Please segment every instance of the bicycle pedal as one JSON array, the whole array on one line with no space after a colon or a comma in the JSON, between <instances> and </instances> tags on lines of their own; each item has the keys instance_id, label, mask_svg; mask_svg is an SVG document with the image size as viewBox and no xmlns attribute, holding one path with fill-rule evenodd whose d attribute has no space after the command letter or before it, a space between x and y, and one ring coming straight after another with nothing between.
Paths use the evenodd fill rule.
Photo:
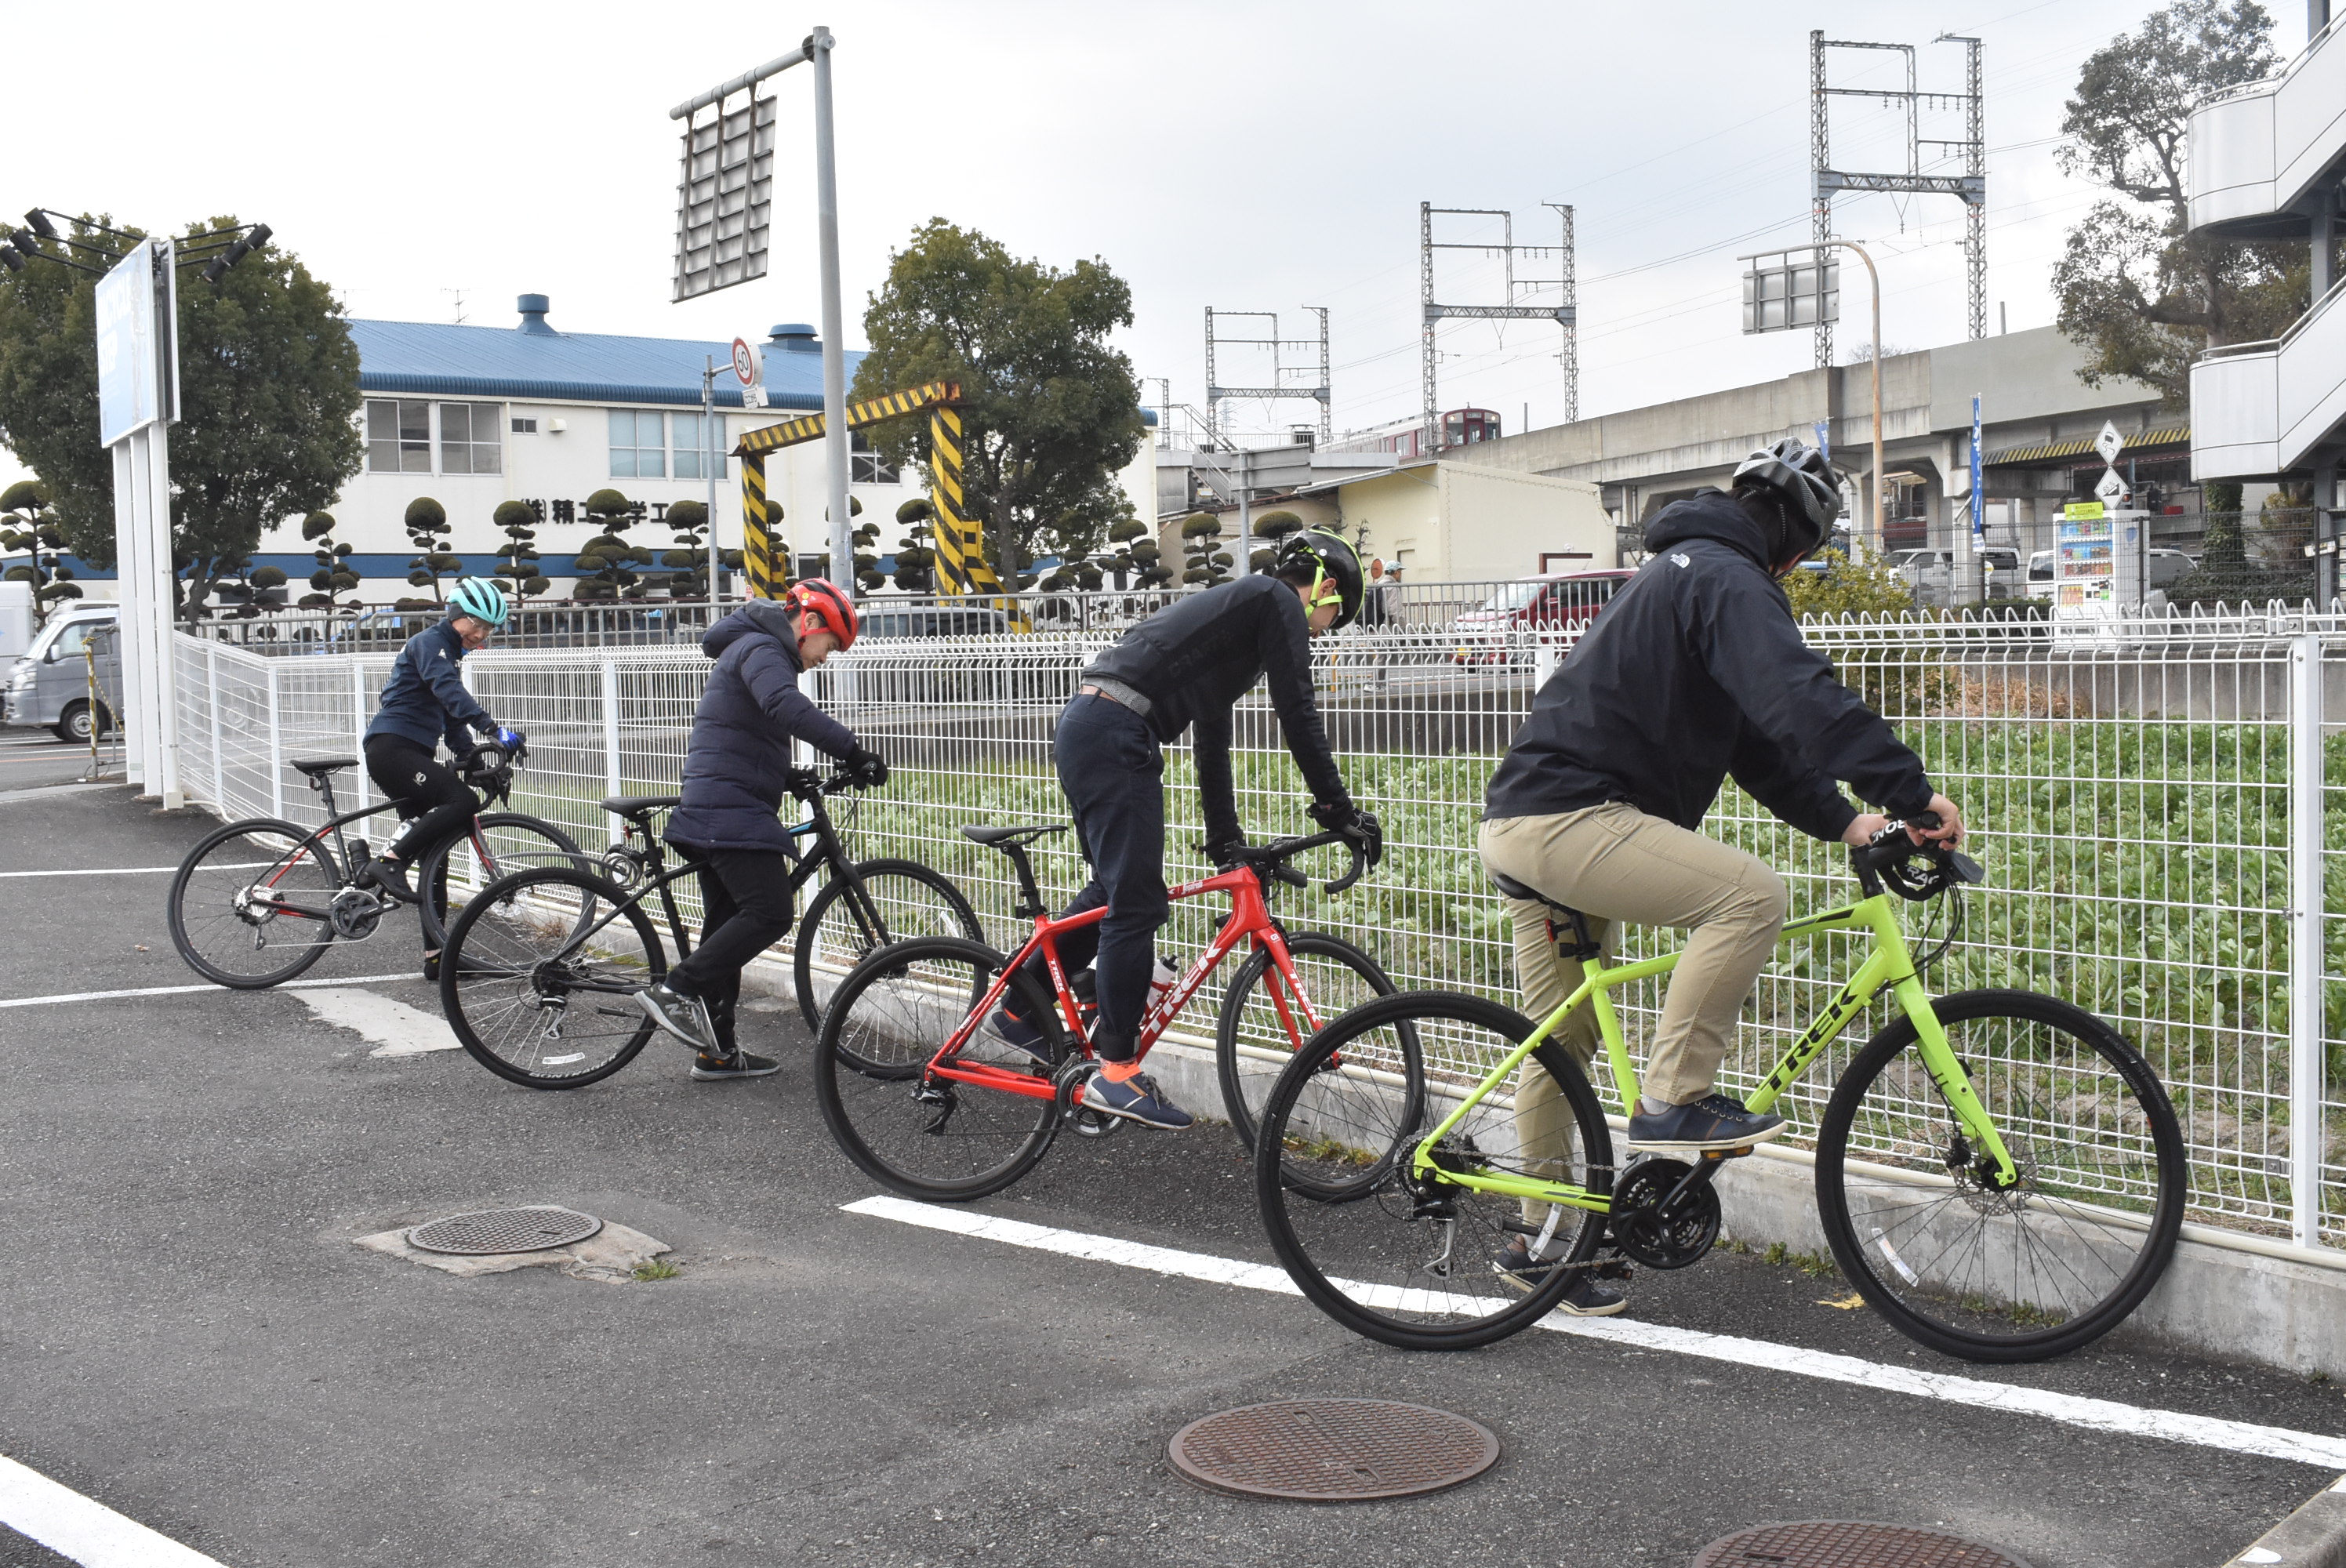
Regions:
<instances>
[{"instance_id":1,"label":"bicycle pedal","mask_svg":"<svg viewBox=\"0 0 2346 1568\"><path fill-rule=\"evenodd\" d=\"M1708 1161L1721 1161L1749 1156L1755 1152L1757 1145L1749 1145L1737 1149L1702 1151L1702 1157Z\"/></svg>"}]
</instances>

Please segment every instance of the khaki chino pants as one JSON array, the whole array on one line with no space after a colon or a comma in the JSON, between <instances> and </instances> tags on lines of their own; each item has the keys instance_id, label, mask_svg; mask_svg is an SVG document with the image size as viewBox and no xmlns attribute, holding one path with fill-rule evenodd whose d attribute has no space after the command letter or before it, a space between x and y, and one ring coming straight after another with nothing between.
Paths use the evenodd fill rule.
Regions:
<instances>
[{"instance_id":1,"label":"khaki chino pants","mask_svg":"<svg viewBox=\"0 0 2346 1568\"><path fill-rule=\"evenodd\" d=\"M1781 879L1757 858L1617 801L1567 813L1485 820L1478 844L1485 866L1585 915L1590 936L1610 957L1618 921L1689 931L1686 952L1670 981L1641 1092L1676 1105L1709 1094L1745 1003L1780 937L1788 895ZM1528 1016L1542 1021L1582 983L1583 965L1558 947L1574 940L1564 921L1551 933L1546 904L1511 900L1518 973ZM1515 1120L1528 1173L1552 1180L1568 1177L1573 1123L1553 1078L1528 1058L1518 1074ZM1557 1040L1584 1068L1602 1043L1593 1008L1584 1005L1556 1032ZM1546 1206L1525 1204L1526 1222L1543 1222Z\"/></svg>"}]
</instances>

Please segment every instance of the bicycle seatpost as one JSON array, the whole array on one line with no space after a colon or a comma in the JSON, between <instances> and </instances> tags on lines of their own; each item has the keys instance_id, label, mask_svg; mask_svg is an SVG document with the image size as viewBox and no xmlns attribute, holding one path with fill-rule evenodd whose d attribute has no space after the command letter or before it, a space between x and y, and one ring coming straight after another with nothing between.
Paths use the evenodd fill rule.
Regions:
<instances>
[{"instance_id":1,"label":"bicycle seatpost","mask_svg":"<svg viewBox=\"0 0 2346 1568\"><path fill-rule=\"evenodd\" d=\"M1018 881L1019 901L1013 911L1014 918L1024 920L1044 919L1048 912L1043 903L1035 876L1024 845L1005 844L1000 847L1012 862Z\"/></svg>"}]
</instances>

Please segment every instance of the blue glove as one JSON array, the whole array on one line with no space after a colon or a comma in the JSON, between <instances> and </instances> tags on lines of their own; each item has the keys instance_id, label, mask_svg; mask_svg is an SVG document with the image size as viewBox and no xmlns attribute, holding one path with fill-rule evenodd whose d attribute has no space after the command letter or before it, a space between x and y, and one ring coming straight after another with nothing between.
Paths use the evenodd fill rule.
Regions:
<instances>
[{"instance_id":1,"label":"blue glove","mask_svg":"<svg viewBox=\"0 0 2346 1568\"><path fill-rule=\"evenodd\" d=\"M525 749L525 738L522 731L499 727L495 733L497 743L510 754Z\"/></svg>"}]
</instances>

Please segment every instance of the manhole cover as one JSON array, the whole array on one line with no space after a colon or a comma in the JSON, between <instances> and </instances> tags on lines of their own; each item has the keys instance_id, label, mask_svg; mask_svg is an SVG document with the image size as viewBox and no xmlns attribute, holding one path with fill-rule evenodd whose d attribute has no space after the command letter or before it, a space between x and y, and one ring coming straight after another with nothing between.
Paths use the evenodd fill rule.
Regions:
<instances>
[{"instance_id":1,"label":"manhole cover","mask_svg":"<svg viewBox=\"0 0 2346 1568\"><path fill-rule=\"evenodd\" d=\"M1770 1525L1744 1531L1712 1543L1699 1551L1693 1568L2028 1568L2020 1559L1983 1543L1937 1531L1868 1522L1823 1521Z\"/></svg>"},{"instance_id":2,"label":"manhole cover","mask_svg":"<svg viewBox=\"0 0 2346 1568\"><path fill-rule=\"evenodd\" d=\"M1471 1420L1413 1404L1363 1400L1316 1399L1270 1402L1226 1410L1191 1423L1174 1436L1169 1454L1175 1469L1189 1479L1215 1490L1243 1494L1311 1501L1370 1500L1438 1491L1464 1481L1492 1466L1501 1449L1496 1436Z\"/></svg>"},{"instance_id":3,"label":"manhole cover","mask_svg":"<svg viewBox=\"0 0 2346 1568\"><path fill-rule=\"evenodd\" d=\"M455 1215L413 1227L405 1235L410 1245L426 1251L453 1255L489 1255L536 1251L563 1247L595 1236L604 1222L594 1217L555 1207L535 1207Z\"/></svg>"}]
</instances>

